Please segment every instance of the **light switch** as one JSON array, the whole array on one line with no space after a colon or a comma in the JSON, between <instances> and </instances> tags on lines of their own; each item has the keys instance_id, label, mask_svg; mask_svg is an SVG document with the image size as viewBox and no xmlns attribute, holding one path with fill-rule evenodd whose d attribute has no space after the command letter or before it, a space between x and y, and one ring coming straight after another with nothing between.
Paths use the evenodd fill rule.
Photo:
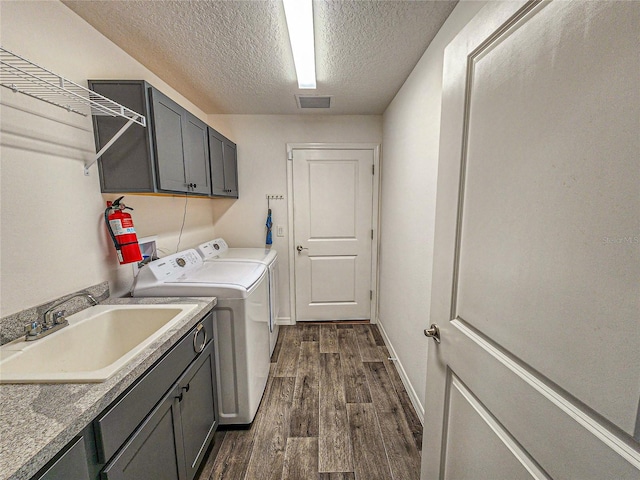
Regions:
<instances>
[{"instance_id":1,"label":"light switch","mask_svg":"<svg viewBox=\"0 0 640 480\"><path fill-rule=\"evenodd\" d=\"M277 225L277 237L284 237L284 226L280 225Z\"/></svg>"}]
</instances>

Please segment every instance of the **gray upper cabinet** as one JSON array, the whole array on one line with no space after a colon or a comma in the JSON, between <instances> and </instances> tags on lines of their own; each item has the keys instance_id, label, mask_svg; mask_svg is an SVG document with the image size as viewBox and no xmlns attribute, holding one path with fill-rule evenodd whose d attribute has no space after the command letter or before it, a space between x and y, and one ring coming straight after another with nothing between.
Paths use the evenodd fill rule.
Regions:
<instances>
[{"instance_id":1,"label":"gray upper cabinet","mask_svg":"<svg viewBox=\"0 0 640 480\"><path fill-rule=\"evenodd\" d=\"M206 195L211 195L209 167L209 152L207 138L207 125L156 89L151 88L152 118L152 125L158 174L158 185L160 190L180 192L198 193Z\"/></svg>"},{"instance_id":2,"label":"gray upper cabinet","mask_svg":"<svg viewBox=\"0 0 640 480\"><path fill-rule=\"evenodd\" d=\"M115 99L123 105L142 113L148 120L147 129L135 124L130 127L98 161L102 193L185 193L211 195L211 182L207 125L175 102L144 81L94 80L89 82L89 87L98 93ZM122 119L94 115L93 120L97 148L101 148L126 121Z\"/></svg>"},{"instance_id":3,"label":"gray upper cabinet","mask_svg":"<svg viewBox=\"0 0 640 480\"><path fill-rule=\"evenodd\" d=\"M237 145L216 131L209 127L208 131L209 135L209 146L211 165L211 174L212 194L218 196L224 196L238 198L237 161Z\"/></svg>"}]
</instances>

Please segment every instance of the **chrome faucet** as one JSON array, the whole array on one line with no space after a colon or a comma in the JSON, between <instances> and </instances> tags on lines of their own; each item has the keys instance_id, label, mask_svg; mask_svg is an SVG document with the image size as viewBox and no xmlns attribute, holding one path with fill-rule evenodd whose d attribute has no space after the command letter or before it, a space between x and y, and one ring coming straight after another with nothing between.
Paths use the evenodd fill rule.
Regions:
<instances>
[{"instance_id":1,"label":"chrome faucet","mask_svg":"<svg viewBox=\"0 0 640 480\"><path fill-rule=\"evenodd\" d=\"M25 325L25 341L31 341L36 340L56 331L68 325L68 322L65 317L67 311L63 310L55 310L60 306L72 299L83 296L87 298L93 306L97 305L98 301L89 292L79 292L53 305L44 312L42 322L34 321Z\"/></svg>"}]
</instances>

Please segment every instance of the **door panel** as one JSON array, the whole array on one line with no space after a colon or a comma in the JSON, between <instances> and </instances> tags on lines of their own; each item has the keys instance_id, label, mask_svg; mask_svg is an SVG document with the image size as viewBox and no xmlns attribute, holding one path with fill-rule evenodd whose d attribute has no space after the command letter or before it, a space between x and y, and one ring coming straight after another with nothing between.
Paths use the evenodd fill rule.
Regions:
<instances>
[{"instance_id":1,"label":"door panel","mask_svg":"<svg viewBox=\"0 0 640 480\"><path fill-rule=\"evenodd\" d=\"M295 264L296 308L297 320L321 320L370 319L370 311L373 180L373 150L340 150L334 149L302 150L293 149L294 231L295 245L304 249L296 253Z\"/></svg>"},{"instance_id":2,"label":"door panel","mask_svg":"<svg viewBox=\"0 0 640 480\"><path fill-rule=\"evenodd\" d=\"M639 286L640 170L636 152L640 151L640 91L637 87L639 5L625 2L554 2L489 3L446 49L431 319L440 326L442 343L429 345L424 451L423 478L474 478L473 469L501 478L576 478L640 478L638 411L640 396L640 305Z\"/></svg>"},{"instance_id":3,"label":"door panel","mask_svg":"<svg viewBox=\"0 0 640 480\"><path fill-rule=\"evenodd\" d=\"M210 179L210 169L209 152L207 128L206 124L187 112L184 124L185 129L184 134L185 143L184 146L185 164L187 183L192 183L196 185L189 190L194 193L211 194Z\"/></svg>"},{"instance_id":4,"label":"door panel","mask_svg":"<svg viewBox=\"0 0 640 480\"><path fill-rule=\"evenodd\" d=\"M328 256L310 257L311 289L311 304L356 302L356 289L357 285L356 270L356 263L357 257L353 256L340 256L336 257ZM331 282L326 281L327 278L333 278Z\"/></svg>"},{"instance_id":5,"label":"door panel","mask_svg":"<svg viewBox=\"0 0 640 480\"><path fill-rule=\"evenodd\" d=\"M185 113L184 109L157 90L151 89L156 156L158 179L158 185L160 189L165 190L183 192L187 192L186 179L186 174L184 166L183 135Z\"/></svg>"},{"instance_id":6,"label":"door panel","mask_svg":"<svg viewBox=\"0 0 640 480\"><path fill-rule=\"evenodd\" d=\"M488 411L456 376L451 373L448 398L447 434L445 479L456 480L468 479L481 480L507 479L512 480L538 478L545 478L540 469ZM532 476L531 471L535 472L538 476Z\"/></svg>"},{"instance_id":7,"label":"door panel","mask_svg":"<svg viewBox=\"0 0 640 480\"><path fill-rule=\"evenodd\" d=\"M608 374L631 358L640 366L639 344L624 340L638 334L638 324L627 321L638 316L640 271L633 259L634 249L609 248L602 239L621 231L619 221L632 221L625 226L629 236L640 231L640 161L640 132L637 109L599 105L612 92L623 92L638 73L637 51L638 39L636 28L627 23L626 35L611 56L607 47L612 29L624 28L625 8L595 14L589 8L562 3L546 6L476 56L470 71L472 86L469 92L468 137L460 245L457 305L458 315L548 378L633 435L638 405L640 368L621 369L616 376ZM532 38L543 38L549 28L564 32L557 45L527 47ZM589 75L589 65L597 59L599 70L616 72L614 76ZM622 126L635 126L635 139L616 131ZM593 14L586 39L582 28L564 26L586 22ZM547 352L565 350L562 363ZM640 88L630 94L638 102ZM601 340L606 327L607 343ZM596 101L583 101L590 94ZM549 62L550 47L555 55ZM590 76L588 87L583 77Z\"/></svg>"},{"instance_id":8,"label":"door panel","mask_svg":"<svg viewBox=\"0 0 640 480\"><path fill-rule=\"evenodd\" d=\"M309 176L310 236L309 240L334 239L356 239L356 233L358 181L358 164L357 160L341 162L321 162L317 161L309 165Z\"/></svg>"}]
</instances>

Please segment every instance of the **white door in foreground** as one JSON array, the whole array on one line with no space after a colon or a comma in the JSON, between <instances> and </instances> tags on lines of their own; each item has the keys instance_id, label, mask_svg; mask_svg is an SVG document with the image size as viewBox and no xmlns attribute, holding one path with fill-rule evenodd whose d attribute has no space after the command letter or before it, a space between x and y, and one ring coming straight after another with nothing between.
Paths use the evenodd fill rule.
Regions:
<instances>
[{"instance_id":1,"label":"white door in foreground","mask_svg":"<svg viewBox=\"0 0 640 480\"><path fill-rule=\"evenodd\" d=\"M619 480L640 478L640 287L640 2L581 2L554 1L550 2L489 2L446 49L431 321L439 326L441 344L429 339L422 477L426 479L512 480L533 478Z\"/></svg>"}]
</instances>

